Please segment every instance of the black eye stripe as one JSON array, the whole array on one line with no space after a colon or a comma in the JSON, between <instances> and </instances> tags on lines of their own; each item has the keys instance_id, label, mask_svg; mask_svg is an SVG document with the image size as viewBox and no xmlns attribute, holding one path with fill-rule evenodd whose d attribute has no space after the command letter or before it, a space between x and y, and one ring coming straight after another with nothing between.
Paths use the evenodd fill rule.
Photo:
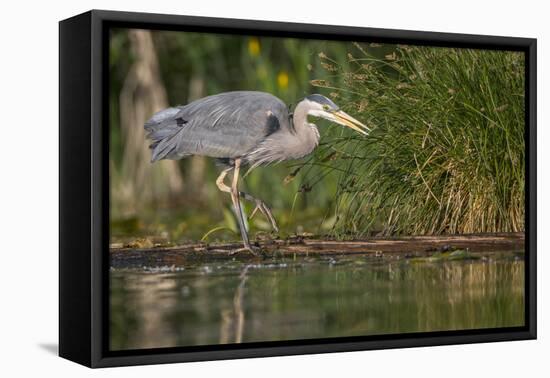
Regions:
<instances>
[{"instance_id":1,"label":"black eye stripe","mask_svg":"<svg viewBox=\"0 0 550 378\"><path fill-rule=\"evenodd\" d=\"M316 102L324 106L326 106L325 105L329 107L329 109L338 109L338 107L333 101L326 97L319 94L313 94L308 96L305 98L311 101Z\"/></svg>"}]
</instances>

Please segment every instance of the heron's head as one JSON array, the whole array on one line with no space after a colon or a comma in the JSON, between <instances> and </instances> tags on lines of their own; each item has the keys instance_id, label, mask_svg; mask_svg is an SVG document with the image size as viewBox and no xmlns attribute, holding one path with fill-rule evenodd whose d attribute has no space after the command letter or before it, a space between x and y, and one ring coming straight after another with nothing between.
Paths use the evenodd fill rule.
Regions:
<instances>
[{"instance_id":1,"label":"heron's head","mask_svg":"<svg viewBox=\"0 0 550 378\"><path fill-rule=\"evenodd\" d=\"M350 128L362 134L367 135L371 130L365 125L340 109L331 99L319 94L313 94L306 97L302 101L306 102L308 109L307 114L316 117L323 118L336 123Z\"/></svg>"}]
</instances>

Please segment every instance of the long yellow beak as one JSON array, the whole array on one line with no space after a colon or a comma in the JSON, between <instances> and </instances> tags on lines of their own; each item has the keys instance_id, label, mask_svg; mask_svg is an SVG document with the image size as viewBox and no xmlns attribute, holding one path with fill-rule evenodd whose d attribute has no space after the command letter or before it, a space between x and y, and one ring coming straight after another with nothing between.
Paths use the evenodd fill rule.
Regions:
<instances>
[{"instance_id":1,"label":"long yellow beak","mask_svg":"<svg viewBox=\"0 0 550 378\"><path fill-rule=\"evenodd\" d=\"M342 125L346 126L364 135L368 135L371 129L362 123L343 111L340 110L332 113L335 118L335 121Z\"/></svg>"}]
</instances>

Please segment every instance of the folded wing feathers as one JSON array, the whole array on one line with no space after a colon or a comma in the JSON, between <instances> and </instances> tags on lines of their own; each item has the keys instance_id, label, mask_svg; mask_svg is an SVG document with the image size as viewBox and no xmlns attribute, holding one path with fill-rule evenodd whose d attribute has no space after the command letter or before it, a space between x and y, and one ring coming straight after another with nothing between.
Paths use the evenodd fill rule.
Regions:
<instances>
[{"instance_id":1,"label":"folded wing feathers","mask_svg":"<svg viewBox=\"0 0 550 378\"><path fill-rule=\"evenodd\" d=\"M174 107L163 110L157 113L145 124L145 128L151 141L152 161L163 159L178 159L192 154L223 158L233 158L237 156L243 156L259 146L266 137L268 119L270 112L287 112L285 104L277 98L266 93L256 92L228 92L203 98L181 107Z\"/></svg>"}]
</instances>

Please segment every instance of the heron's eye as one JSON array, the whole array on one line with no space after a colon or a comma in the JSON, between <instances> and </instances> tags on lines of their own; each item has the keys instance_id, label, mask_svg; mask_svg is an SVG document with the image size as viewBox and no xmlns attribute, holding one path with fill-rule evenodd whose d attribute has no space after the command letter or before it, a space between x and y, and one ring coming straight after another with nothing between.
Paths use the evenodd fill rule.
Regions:
<instances>
[{"instance_id":1,"label":"heron's eye","mask_svg":"<svg viewBox=\"0 0 550 378\"><path fill-rule=\"evenodd\" d=\"M329 106L325 104L324 106L323 104L323 110L327 111L331 108Z\"/></svg>"}]
</instances>

